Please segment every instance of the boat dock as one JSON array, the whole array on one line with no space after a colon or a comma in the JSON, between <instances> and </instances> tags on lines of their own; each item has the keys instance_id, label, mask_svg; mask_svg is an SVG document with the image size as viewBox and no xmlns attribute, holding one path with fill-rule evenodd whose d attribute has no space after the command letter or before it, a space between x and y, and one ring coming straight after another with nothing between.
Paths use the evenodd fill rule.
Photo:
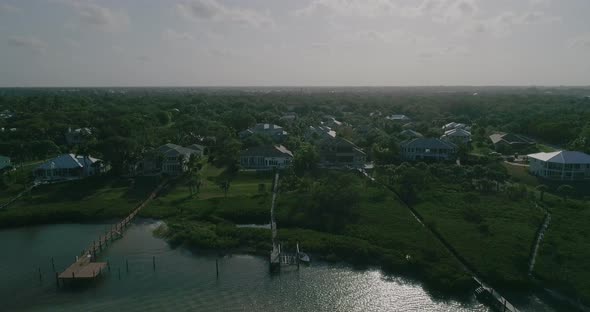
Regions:
<instances>
[{"instance_id":1,"label":"boat dock","mask_svg":"<svg viewBox=\"0 0 590 312\"><path fill-rule=\"evenodd\" d=\"M93 279L101 275L104 270L108 268L108 263L104 262L96 262L97 255L107 248L108 244L121 237L131 221L135 218L138 213L153 200L165 185L167 181L165 180L150 194L151 195L136 208L124 219L115 225L111 226L111 229L104 234L100 236L98 240L92 242L89 247L83 250L80 256L77 256L75 262L68 267L65 271L58 275L59 280Z\"/></svg>"}]
</instances>

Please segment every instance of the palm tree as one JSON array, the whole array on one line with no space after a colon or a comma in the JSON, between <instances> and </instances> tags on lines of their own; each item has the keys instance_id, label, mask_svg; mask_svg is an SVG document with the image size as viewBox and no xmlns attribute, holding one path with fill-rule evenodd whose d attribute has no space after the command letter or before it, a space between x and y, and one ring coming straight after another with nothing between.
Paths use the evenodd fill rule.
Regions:
<instances>
[{"instance_id":1,"label":"palm tree","mask_svg":"<svg viewBox=\"0 0 590 312\"><path fill-rule=\"evenodd\" d=\"M541 184L536 187L536 189L540 194L540 201L543 201L544 193L549 189L547 185Z\"/></svg>"}]
</instances>

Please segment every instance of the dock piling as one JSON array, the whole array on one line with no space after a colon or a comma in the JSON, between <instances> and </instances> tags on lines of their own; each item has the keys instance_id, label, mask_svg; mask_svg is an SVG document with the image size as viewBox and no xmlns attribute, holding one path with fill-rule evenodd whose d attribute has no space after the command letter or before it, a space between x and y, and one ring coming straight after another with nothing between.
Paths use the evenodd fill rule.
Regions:
<instances>
[{"instance_id":1,"label":"dock piling","mask_svg":"<svg viewBox=\"0 0 590 312\"><path fill-rule=\"evenodd\" d=\"M112 272L111 271L110 261L108 259L107 262L108 272Z\"/></svg>"},{"instance_id":2,"label":"dock piling","mask_svg":"<svg viewBox=\"0 0 590 312\"><path fill-rule=\"evenodd\" d=\"M126 271L128 274L129 270L129 263L127 258L126 260Z\"/></svg>"},{"instance_id":3,"label":"dock piling","mask_svg":"<svg viewBox=\"0 0 590 312\"><path fill-rule=\"evenodd\" d=\"M55 272L56 287L59 288L60 284L59 286L59 276L58 272Z\"/></svg>"},{"instance_id":4,"label":"dock piling","mask_svg":"<svg viewBox=\"0 0 590 312\"><path fill-rule=\"evenodd\" d=\"M118 271L118 278L120 281L121 277L121 270L119 266Z\"/></svg>"},{"instance_id":5,"label":"dock piling","mask_svg":"<svg viewBox=\"0 0 590 312\"><path fill-rule=\"evenodd\" d=\"M154 255L152 260L153 264L153 270L155 273L156 267L155 256Z\"/></svg>"},{"instance_id":6,"label":"dock piling","mask_svg":"<svg viewBox=\"0 0 590 312\"><path fill-rule=\"evenodd\" d=\"M42 282L42 276L41 269L39 266L38 270L39 276L39 281Z\"/></svg>"},{"instance_id":7,"label":"dock piling","mask_svg":"<svg viewBox=\"0 0 590 312\"><path fill-rule=\"evenodd\" d=\"M54 258L52 257L51 259L51 263L53 272L57 272L55 270Z\"/></svg>"},{"instance_id":8,"label":"dock piling","mask_svg":"<svg viewBox=\"0 0 590 312\"><path fill-rule=\"evenodd\" d=\"M218 259L216 259L216 277L219 278L219 272Z\"/></svg>"}]
</instances>

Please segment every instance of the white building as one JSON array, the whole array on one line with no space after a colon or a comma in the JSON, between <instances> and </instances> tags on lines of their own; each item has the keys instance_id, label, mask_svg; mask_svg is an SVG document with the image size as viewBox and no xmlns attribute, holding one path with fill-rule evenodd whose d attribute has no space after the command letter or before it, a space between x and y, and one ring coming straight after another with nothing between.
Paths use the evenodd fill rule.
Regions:
<instances>
[{"instance_id":1,"label":"white building","mask_svg":"<svg viewBox=\"0 0 590 312\"><path fill-rule=\"evenodd\" d=\"M468 131L462 128L457 128L446 131L441 137L441 139L449 141L454 143L461 144L466 144L470 142L471 140L471 133Z\"/></svg>"},{"instance_id":2,"label":"white building","mask_svg":"<svg viewBox=\"0 0 590 312\"><path fill-rule=\"evenodd\" d=\"M447 131L455 129L465 129L469 130L466 124L462 123L450 122L452 123L444 124L446 125L442 126L442 130L446 132Z\"/></svg>"},{"instance_id":3,"label":"white building","mask_svg":"<svg viewBox=\"0 0 590 312\"><path fill-rule=\"evenodd\" d=\"M581 152L573 151L555 151L557 152L528 154L529 162L529 170L532 174L546 179L563 180L579 180L590 179L590 155Z\"/></svg>"},{"instance_id":4,"label":"white building","mask_svg":"<svg viewBox=\"0 0 590 312\"><path fill-rule=\"evenodd\" d=\"M242 151L240 154L240 164L243 169L270 170L274 168L281 169L287 168L291 165L293 158L293 154L288 149L281 145L275 145L273 146L262 146L252 147Z\"/></svg>"},{"instance_id":5,"label":"white building","mask_svg":"<svg viewBox=\"0 0 590 312\"><path fill-rule=\"evenodd\" d=\"M401 122L406 123L411 121L411 117L410 119L408 116L401 114L394 114L392 115L384 117L388 120L394 121L397 122Z\"/></svg>"},{"instance_id":6,"label":"white building","mask_svg":"<svg viewBox=\"0 0 590 312\"><path fill-rule=\"evenodd\" d=\"M107 171L107 169L101 160L88 156L69 154L63 154L42 164L33 171L33 175L37 181L73 180L85 178L86 177L98 175Z\"/></svg>"}]
</instances>

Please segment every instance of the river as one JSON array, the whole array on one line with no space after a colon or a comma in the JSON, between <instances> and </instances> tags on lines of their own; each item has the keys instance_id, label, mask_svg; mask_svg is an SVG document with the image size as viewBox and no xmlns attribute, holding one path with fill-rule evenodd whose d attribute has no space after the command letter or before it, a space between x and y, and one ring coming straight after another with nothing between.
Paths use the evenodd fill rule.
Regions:
<instances>
[{"instance_id":1,"label":"river","mask_svg":"<svg viewBox=\"0 0 590 312\"><path fill-rule=\"evenodd\" d=\"M123 238L115 242L101 255L100 260L111 262L111 270L100 280L85 287L57 289L51 262L53 256L56 271L61 271L74 260L75 256L106 228L106 224L63 224L0 230L0 311L255 311L491 311L474 299L467 303L431 296L420 284L402 278L384 275L378 269L356 270L348 266L315 262L310 266L273 275L269 273L267 259L260 257L245 255L226 256L219 259L219 278L216 277L215 256L181 248L171 249L166 242L153 236L152 231L158 226L157 222L142 220L130 227ZM517 306L523 311L556 311L535 297L520 297ZM154 271L152 262L155 255L156 270ZM126 260L129 264L129 271L126 270Z\"/></svg>"}]
</instances>

